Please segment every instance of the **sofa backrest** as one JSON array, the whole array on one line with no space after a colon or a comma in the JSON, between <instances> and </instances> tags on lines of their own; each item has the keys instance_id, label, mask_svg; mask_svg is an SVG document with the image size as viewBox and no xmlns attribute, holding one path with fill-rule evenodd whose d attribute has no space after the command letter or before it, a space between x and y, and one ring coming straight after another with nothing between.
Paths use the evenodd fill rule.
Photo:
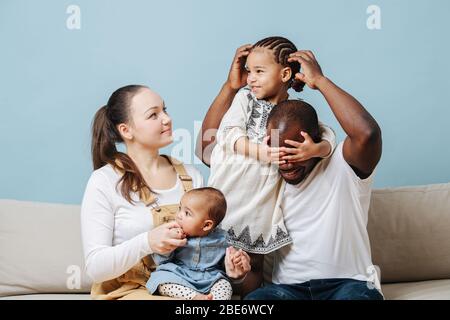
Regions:
<instances>
[{"instance_id":1,"label":"sofa backrest","mask_svg":"<svg viewBox=\"0 0 450 320\"><path fill-rule=\"evenodd\" d=\"M368 229L371 245L373 263L381 268L381 283L431 280L438 279L450 279L450 183L412 187L390 188L376 190L372 191L371 203L369 213Z\"/></svg>"},{"instance_id":2,"label":"sofa backrest","mask_svg":"<svg viewBox=\"0 0 450 320\"><path fill-rule=\"evenodd\" d=\"M74 205L53 204L8 200L0 200L0 296L40 293L89 293L91 282L84 272L84 264L81 243L80 220L80 206Z\"/></svg>"},{"instance_id":3,"label":"sofa backrest","mask_svg":"<svg viewBox=\"0 0 450 320\"><path fill-rule=\"evenodd\" d=\"M84 272L84 262L81 242L80 221L80 205L51 204L10 200L0 200L0 296L39 293L86 293L90 291L91 281ZM368 230L370 237L373 263L381 268L381 279L382 283L442 279L450 279L450 184L381 189L373 191L369 213Z\"/></svg>"}]
</instances>

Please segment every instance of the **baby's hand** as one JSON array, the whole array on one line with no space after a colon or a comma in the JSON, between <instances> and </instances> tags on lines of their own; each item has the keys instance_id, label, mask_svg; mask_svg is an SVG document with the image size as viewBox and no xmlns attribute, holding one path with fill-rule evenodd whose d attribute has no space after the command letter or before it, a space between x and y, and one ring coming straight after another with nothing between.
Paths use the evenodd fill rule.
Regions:
<instances>
[{"instance_id":1,"label":"baby's hand","mask_svg":"<svg viewBox=\"0 0 450 320\"><path fill-rule=\"evenodd\" d=\"M291 154L280 157L282 161L283 160L289 162L299 162L308 160L315 157L325 157L331 150L331 145L326 141L322 141L316 144L309 135L308 133L301 131L301 135L305 138L303 142L299 142L291 140L285 140L285 143L294 147L295 148L279 147L280 151Z\"/></svg>"},{"instance_id":2,"label":"baby's hand","mask_svg":"<svg viewBox=\"0 0 450 320\"><path fill-rule=\"evenodd\" d=\"M226 253L225 262L226 272L229 277L235 279L239 279L245 276L251 269L250 258L246 252L241 249L237 250L232 247L228 247Z\"/></svg>"}]
</instances>

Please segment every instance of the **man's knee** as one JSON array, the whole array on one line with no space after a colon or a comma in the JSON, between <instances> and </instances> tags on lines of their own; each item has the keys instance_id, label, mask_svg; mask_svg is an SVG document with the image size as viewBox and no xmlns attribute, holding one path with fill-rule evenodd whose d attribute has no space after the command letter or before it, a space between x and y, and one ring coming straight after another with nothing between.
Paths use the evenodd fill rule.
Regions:
<instances>
[{"instance_id":1,"label":"man's knee","mask_svg":"<svg viewBox=\"0 0 450 320\"><path fill-rule=\"evenodd\" d=\"M251 292L244 297L244 300L275 300L280 299L280 294L275 286L272 285L264 287L261 287Z\"/></svg>"},{"instance_id":2,"label":"man's knee","mask_svg":"<svg viewBox=\"0 0 450 320\"><path fill-rule=\"evenodd\" d=\"M375 288L373 286L369 286L367 282L363 281L358 281L349 281L342 285L337 291L335 295L335 299L342 300L382 300L384 299L380 292Z\"/></svg>"},{"instance_id":3,"label":"man's knee","mask_svg":"<svg viewBox=\"0 0 450 320\"><path fill-rule=\"evenodd\" d=\"M244 297L244 300L290 300L299 299L292 290L289 290L286 285L271 284L266 286L259 288L253 291Z\"/></svg>"}]
</instances>

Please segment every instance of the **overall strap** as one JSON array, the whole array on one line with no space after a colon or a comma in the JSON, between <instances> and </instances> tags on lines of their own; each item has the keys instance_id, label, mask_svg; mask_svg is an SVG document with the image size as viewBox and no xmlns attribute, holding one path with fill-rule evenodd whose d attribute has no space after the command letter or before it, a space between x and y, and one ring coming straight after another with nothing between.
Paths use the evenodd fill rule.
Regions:
<instances>
[{"instance_id":1,"label":"overall strap","mask_svg":"<svg viewBox=\"0 0 450 320\"><path fill-rule=\"evenodd\" d=\"M193 182L192 178L187 172L182 162L181 162L175 158L164 155L161 155L164 157L171 163L178 175L181 182L183 186L184 192L185 192L189 191L193 189Z\"/></svg>"}]
</instances>

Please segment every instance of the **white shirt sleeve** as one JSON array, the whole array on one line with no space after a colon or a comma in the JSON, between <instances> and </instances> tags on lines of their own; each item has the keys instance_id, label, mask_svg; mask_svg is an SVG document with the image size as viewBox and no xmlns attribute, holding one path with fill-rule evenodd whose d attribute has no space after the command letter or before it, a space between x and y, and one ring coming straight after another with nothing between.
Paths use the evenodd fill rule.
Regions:
<instances>
[{"instance_id":1,"label":"white shirt sleeve","mask_svg":"<svg viewBox=\"0 0 450 320\"><path fill-rule=\"evenodd\" d=\"M247 136L246 125L246 108L248 104L248 99L246 96L246 91L241 89L235 96L231 105L229 109L225 114L222 119L221 123L219 127L217 137L217 141L218 145L224 146L228 148L232 151L234 151L234 146L236 142L239 138Z\"/></svg>"},{"instance_id":2,"label":"white shirt sleeve","mask_svg":"<svg viewBox=\"0 0 450 320\"><path fill-rule=\"evenodd\" d=\"M115 186L103 173L96 171L91 175L86 188L81 208L81 220L82 238L85 261L86 274L96 283L113 279L123 274L129 270L145 256L152 253L148 241L147 231L117 245L113 246L114 215L115 211L112 199L115 191Z\"/></svg>"},{"instance_id":3,"label":"white shirt sleeve","mask_svg":"<svg viewBox=\"0 0 450 320\"><path fill-rule=\"evenodd\" d=\"M330 127L319 121L319 128L321 133L321 137L323 141L324 140L328 141L331 146L331 150L329 154L323 158L329 158L333 153L336 147L336 135L333 129Z\"/></svg>"}]
</instances>

